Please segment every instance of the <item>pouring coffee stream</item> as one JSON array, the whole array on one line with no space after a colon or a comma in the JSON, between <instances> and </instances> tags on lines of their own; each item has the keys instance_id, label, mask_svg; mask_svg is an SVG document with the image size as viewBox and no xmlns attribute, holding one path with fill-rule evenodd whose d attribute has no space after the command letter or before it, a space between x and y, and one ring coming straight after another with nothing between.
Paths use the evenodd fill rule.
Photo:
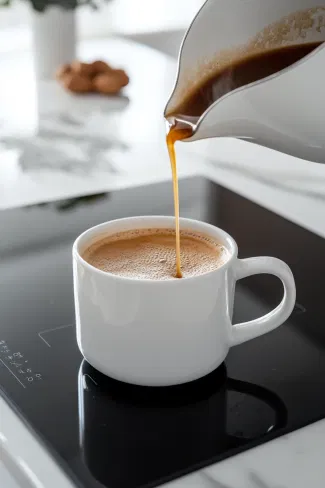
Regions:
<instances>
[{"instance_id":1,"label":"pouring coffee stream","mask_svg":"<svg viewBox=\"0 0 325 488\"><path fill-rule=\"evenodd\" d=\"M176 141L184 139L188 137L192 134L192 130L190 128L177 126L171 126L168 130L166 140L170 159L172 174L173 185L174 203L175 222L176 244L176 278L182 278L181 263L181 249L180 236L179 213L179 198L178 183L177 168L175 146Z\"/></svg>"},{"instance_id":2,"label":"pouring coffee stream","mask_svg":"<svg viewBox=\"0 0 325 488\"><path fill-rule=\"evenodd\" d=\"M179 216L179 204L178 185L175 143L190 138L196 129L193 122L198 120L213 103L231 91L262 79L290 66L316 49L322 43L309 43L270 50L245 58L221 71L217 71L212 77L207 79L189 96L183 101L173 114L167 115L169 122L167 129L167 145L171 164L173 184L176 240L176 278L182 278L181 266Z\"/></svg>"},{"instance_id":3,"label":"pouring coffee stream","mask_svg":"<svg viewBox=\"0 0 325 488\"><path fill-rule=\"evenodd\" d=\"M323 74L322 69L325 65L325 7L314 7L312 0L272 2L272 7L260 4L257 0L251 0L244 4L233 0L220 12L221 4L213 0L207 0L186 33L180 53L178 74L175 86L164 112L167 123L167 144L172 170L175 213L176 241L176 277L181 277L181 252L179 222L179 204L175 142L180 141L186 142L213 137L235 137L311 161L325 163L325 92L322 87ZM235 50L222 50L215 55L219 43L224 49L225 39L220 38L216 23L222 21L221 16L227 17L227 8L239 4L235 16L241 19L243 26L247 21L247 31L240 29L244 42ZM249 5L253 9L259 6L259 16L254 22L265 26L260 32L250 16ZM207 60L210 52L217 57L212 63L206 63L201 70L192 69L194 65L200 66L200 58ZM195 72L195 83L188 73ZM305 10L293 10L301 7L310 7ZM273 20L267 28L269 16ZM215 40L215 46L208 44ZM279 33L279 37L275 39L275 33ZM229 59L225 56L225 52L229 53Z\"/></svg>"}]
</instances>

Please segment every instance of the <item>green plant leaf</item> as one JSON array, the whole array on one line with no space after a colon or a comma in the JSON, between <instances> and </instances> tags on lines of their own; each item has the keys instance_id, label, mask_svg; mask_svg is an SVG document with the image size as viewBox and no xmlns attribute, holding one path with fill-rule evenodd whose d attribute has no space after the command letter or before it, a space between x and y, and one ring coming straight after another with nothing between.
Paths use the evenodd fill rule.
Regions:
<instances>
[{"instance_id":1,"label":"green plant leaf","mask_svg":"<svg viewBox=\"0 0 325 488\"><path fill-rule=\"evenodd\" d=\"M108 2L112 0L26 0L29 1L33 9L38 12L44 12L49 6L54 5L59 6L67 10L73 10L80 5L87 5L94 9L98 8L100 3ZM5 6L3 7L8 7L12 4L13 0L0 0L0 7Z\"/></svg>"}]
</instances>

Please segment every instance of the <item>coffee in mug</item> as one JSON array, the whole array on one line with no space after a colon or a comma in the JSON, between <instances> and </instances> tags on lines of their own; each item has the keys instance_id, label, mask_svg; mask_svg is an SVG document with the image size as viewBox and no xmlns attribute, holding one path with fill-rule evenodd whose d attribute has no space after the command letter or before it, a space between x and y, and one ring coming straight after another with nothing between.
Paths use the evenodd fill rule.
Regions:
<instances>
[{"instance_id":1,"label":"coffee in mug","mask_svg":"<svg viewBox=\"0 0 325 488\"><path fill-rule=\"evenodd\" d=\"M136 229L102 237L91 244L83 253L83 259L93 266L103 271L126 278L137 279L166 280L175 278L175 229L168 229L151 228L147 229ZM226 262L229 256L227 249L221 244L209 236L197 232L183 230L180 235L181 243L182 274L184 278L198 276L217 269Z\"/></svg>"}]
</instances>

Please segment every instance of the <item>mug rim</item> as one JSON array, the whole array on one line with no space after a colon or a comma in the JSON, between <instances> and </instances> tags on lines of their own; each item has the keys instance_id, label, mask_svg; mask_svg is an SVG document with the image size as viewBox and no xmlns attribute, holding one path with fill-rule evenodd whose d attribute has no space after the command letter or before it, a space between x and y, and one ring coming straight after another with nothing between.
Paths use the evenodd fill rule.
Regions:
<instances>
[{"instance_id":1,"label":"mug rim","mask_svg":"<svg viewBox=\"0 0 325 488\"><path fill-rule=\"evenodd\" d=\"M72 250L72 255L74 260L79 260L85 268L90 271L106 277L109 279L113 278L118 281L140 284L142 283L168 284L175 283L179 284L185 282L201 279L214 273L216 273L229 267L238 254L238 247L236 241L226 232L220 228L208 223L195 219L180 217L180 228L191 230L195 232L200 232L200 230L191 227L191 223L206 230L206 234L215 239L215 235L221 236L222 244L226 247L229 257L221 266L214 270L197 276L185 277L181 279L173 278L165 280L157 280L146 278L132 278L117 275L113 273L101 270L86 261L82 256L79 249L81 242L85 240L88 235L99 234L101 230L111 226L113 227L119 223L132 223L139 222L139 226L136 229L154 228L157 222L157 228L166 229L174 228L175 217L171 216L139 216L127 217L104 222L89 228L80 234L73 243ZM111 235L118 232L126 232L133 229L126 225L124 230L112 231ZM160 227L159 223L168 221L169 223ZM149 222L153 222L152 224L142 225L141 222L145 223ZM187 223L188 227L184 227Z\"/></svg>"}]
</instances>

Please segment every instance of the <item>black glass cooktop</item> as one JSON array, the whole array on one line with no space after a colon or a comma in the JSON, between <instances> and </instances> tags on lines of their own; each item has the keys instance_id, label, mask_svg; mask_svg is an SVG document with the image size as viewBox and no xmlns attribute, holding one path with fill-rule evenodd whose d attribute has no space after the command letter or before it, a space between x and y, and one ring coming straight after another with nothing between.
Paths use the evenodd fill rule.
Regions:
<instances>
[{"instance_id":1,"label":"black glass cooktop","mask_svg":"<svg viewBox=\"0 0 325 488\"><path fill-rule=\"evenodd\" d=\"M78 234L91 226L110 219L132 215L157 214L173 214L171 183L166 183L0 212L1 239L0 244L0 383L2 392L71 477L77 486L92 488L138 488L154 486L225 458L325 417L325 311L324 307L325 273L325 240L299 227L222 187L200 178L192 178L180 182L181 215L209 221L227 230L238 241L241 257L260 255L276 256L286 261L294 272L297 288L297 303L291 318L276 331L232 349L224 365L205 378L184 386L165 388L145 388L123 384L102 375L84 362L76 344L72 284L71 245ZM271 276L258 276L240 281L237 285L235 303L235 322L248 320L266 313L278 303L282 295L281 283Z\"/></svg>"}]
</instances>

